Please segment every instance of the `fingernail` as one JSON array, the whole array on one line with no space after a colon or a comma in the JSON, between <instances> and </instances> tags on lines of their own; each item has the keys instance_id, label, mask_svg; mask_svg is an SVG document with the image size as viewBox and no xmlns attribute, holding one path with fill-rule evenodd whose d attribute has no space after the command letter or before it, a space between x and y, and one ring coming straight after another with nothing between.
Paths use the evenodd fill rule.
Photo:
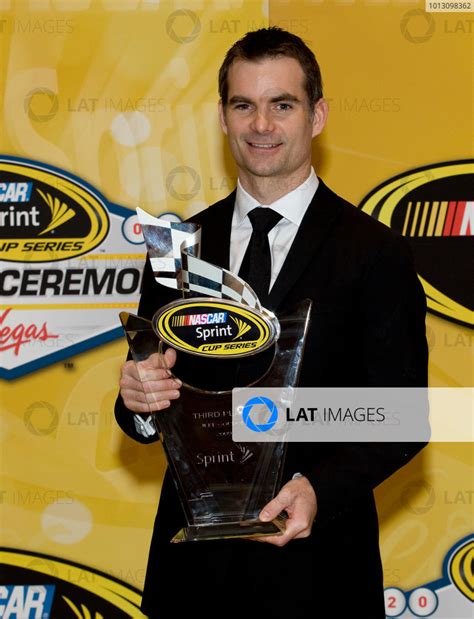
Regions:
<instances>
[{"instance_id":1,"label":"fingernail","mask_svg":"<svg viewBox=\"0 0 474 619\"><path fill-rule=\"evenodd\" d=\"M180 387L182 386L182 381L178 379L175 378L174 381L177 386Z\"/></svg>"},{"instance_id":2,"label":"fingernail","mask_svg":"<svg viewBox=\"0 0 474 619\"><path fill-rule=\"evenodd\" d=\"M270 516L269 512L265 511L262 511L260 515L260 520L265 521L266 521L270 520Z\"/></svg>"}]
</instances>

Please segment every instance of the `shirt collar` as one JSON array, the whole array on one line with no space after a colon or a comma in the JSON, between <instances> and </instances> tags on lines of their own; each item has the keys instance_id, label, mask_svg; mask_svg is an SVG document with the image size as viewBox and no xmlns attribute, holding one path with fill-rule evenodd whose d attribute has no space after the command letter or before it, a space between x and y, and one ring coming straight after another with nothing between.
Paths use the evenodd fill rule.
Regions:
<instances>
[{"instance_id":1,"label":"shirt collar","mask_svg":"<svg viewBox=\"0 0 474 619\"><path fill-rule=\"evenodd\" d=\"M284 218L293 223L299 226L308 207L319 185L319 181L313 167L308 177L303 183L293 190L273 203L265 206L270 207ZM237 183L237 187L234 216L234 221L237 226L241 224L251 210L262 205L242 187L239 179Z\"/></svg>"}]
</instances>

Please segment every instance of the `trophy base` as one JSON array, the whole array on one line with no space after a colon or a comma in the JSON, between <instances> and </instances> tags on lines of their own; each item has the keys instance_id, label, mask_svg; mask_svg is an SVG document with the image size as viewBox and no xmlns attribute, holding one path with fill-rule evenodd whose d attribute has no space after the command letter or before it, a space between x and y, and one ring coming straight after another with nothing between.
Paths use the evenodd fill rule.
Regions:
<instances>
[{"instance_id":1,"label":"trophy base","mask_svg":"<svg viewBox=\"0 0 474 619\"><path fill-rule=\"evenodd\" d=\"M181 529L173 538L170 542L175 543L223 539L242 538L254 538L267 536L282 535L285 530L285 522L286 518L280 516L272 521L265 522L255 519L234 522L216 523L198 526L194 525Z\"/></svg>"}]
</instances>

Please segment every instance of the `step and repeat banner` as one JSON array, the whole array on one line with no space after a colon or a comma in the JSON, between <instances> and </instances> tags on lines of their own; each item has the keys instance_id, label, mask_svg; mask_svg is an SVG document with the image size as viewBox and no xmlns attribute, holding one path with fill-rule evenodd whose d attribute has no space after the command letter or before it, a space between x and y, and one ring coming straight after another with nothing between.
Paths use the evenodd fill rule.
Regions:
<instances>
[{"instance_id":1,"label":"step and repeat banner","mask_svg":"<svg viewBox=\"0 0 474 619\"><path fill-rule=\"evenodd\" d=\"M433 12L421 2L378 0L182 0L0 0L0 375L1 379L0 458L1 549L0 616L8 618L48 617L52 608L58 617L138 617L149 542L166 463L161 446L136 444L117 428L113 414L120 366L128 352L117 314L137 309L145 250L135 211L136 206L178 222L228 194L236 183L236 171L217 122L217 72L226 50L245 32L272 24L291 30L307 42L320 60L330 112L327 129L313 146L316 172L338 193L409 239L428 301L427 334L430 347L430 386L472 387L472 351L474 191L472 149L472 14L453 7ZM376 490L384 568L387 616L468 617L474 600L473 445L435 443ZM340 578L350 578L350 568Z\"/></svg>"}]
</instances>

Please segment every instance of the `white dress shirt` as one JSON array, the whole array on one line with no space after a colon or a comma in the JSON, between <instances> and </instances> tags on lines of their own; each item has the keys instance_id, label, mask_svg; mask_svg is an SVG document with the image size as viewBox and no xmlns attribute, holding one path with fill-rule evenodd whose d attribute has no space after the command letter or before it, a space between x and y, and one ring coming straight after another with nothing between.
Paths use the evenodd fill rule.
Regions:
<instances>
[{"instance_id":1,"label":"white dress shirt","mask_svg":"<svg viewBox=\"0 0 474 619\"><path fill-rule=\"evenodd\" d=\"M312 167L309 177L295 189L273 203L263 206L244 189L239 180L237 185L236 200L232 222L230 246L230 271L237 274L239 270L253 230L248 213L256 207L271 208L283 217L268 234L272 260L272 266L270 288L271 289L280 271L295 237L304 215L319 185L319 181Z\"/></svg>"},{"instance_id":2,"label":"white dress shirt","mask_svg":"<svg viewBox=\"0 0 474 619\"><path fill-rule=\"evenodd\" d=\"M232 222L230 245L230 272L238 273L253 230L248 213L256 207L270 208L282 215L281 219L268 234L272 260L270 290L273 285L282 267L306 211L319 185L319 181L312 167L310 174L306 180L295 189L273 203L263 206L244 189L239 180L237 186L236 199ZM151 414L145 419L137 413L134 417L135 427L138 433L146 437L154 435L157 431Z\"/></svg>"}]
</instances>

